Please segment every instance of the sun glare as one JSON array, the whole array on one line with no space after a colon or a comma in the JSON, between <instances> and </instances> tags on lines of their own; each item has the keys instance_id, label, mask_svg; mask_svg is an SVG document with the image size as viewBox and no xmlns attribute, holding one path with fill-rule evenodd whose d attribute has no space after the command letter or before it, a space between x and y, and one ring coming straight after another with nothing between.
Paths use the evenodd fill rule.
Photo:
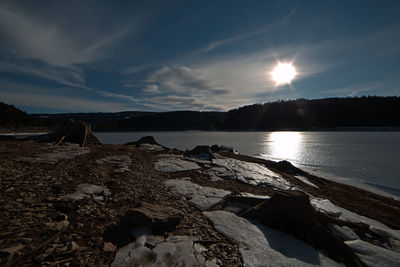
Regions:
<instances>
[{"instance_id":1,"label":"sun glare","mask_svg":"<svg viewBox=\"0 0 400 267\"><path fill-rule=\"evenodd\" d=\"M293 65L289 63L279 63L275 68L272 73L271 72L273 78L277 84L278 85L285 84L289 84L295 77L297 73Z\"/></svg>"}]
</instances>

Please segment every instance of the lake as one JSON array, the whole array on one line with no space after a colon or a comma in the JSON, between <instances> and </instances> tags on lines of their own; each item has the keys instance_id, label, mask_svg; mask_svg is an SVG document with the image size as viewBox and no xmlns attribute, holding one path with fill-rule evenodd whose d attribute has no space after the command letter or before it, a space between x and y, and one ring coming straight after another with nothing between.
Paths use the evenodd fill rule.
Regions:
<instances>
[{"instance_id":1,"label":"lake","mask_svg":"<svg viewBox=\"0 0 400 267\"><path fill-rule=\"evenodd\" d=\"M153 135L159 143L170 148L177 148L183 150L192 148L197 145L211 145L216 144L234 147L239 153L274 160L286 160L298 167L322 177L350 184L365 184L392 194L400 196L400 132L297 132L293 131L283 132L230 132L208 131L182 131L178 132L99 132L95 133L102 143L115 144L138 140L142 136Z\"/></svg>"}]
</instances>

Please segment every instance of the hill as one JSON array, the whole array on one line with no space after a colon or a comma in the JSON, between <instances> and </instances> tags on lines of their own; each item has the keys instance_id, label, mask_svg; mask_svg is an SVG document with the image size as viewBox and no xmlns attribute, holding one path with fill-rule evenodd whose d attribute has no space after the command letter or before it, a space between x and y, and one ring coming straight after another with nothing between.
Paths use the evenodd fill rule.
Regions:
<instances>
[{"instance_id":1,"label":"hill","mask_svg":"<svg viewBox=\"0 0 400 267\"><path fill-rule=\"evenodd\" d=\"M32 126L34 123L30 115L16 108L12 105L10 105L0 102L0 128L3 129L18 129L27 126Z\"/></svg>"},{"instance_id":2,"label":"hill","mask_svg":"<svg viewBox=\"0 0 400 267\"><path fill-rule=\"evenodd\" d=\"M233 130L261 130L306 129L353 127L400 127L400 97L382 97L368 96L370 97L340 98L331 98L311 100L301 99L250 105L231 110L227 113L225 117L217 126L218 129Z\"/></svg>"},{"instance_id":3,"label":"hill","mask_svg":"<svg viewBox=\"0 0 400 267\"><path fill-rule=\"evenodd\" d=\"M51 127L68 119L81 120L90 123L94 131L145 131L150 130L157 131L190 130L277 130L310 130L327 129L331 130L347 128L353 129L357 128L364 129L368 127L380 127L384 129L400 129L400 97L387 97L367 96L369 97L332 98L309 100L303 99L280 101L245 106L225 112L174 111L170 112L146 112L130 111L114 113L76 113L54 114L32 114L32 123L42 126ZM11 106L3 104L9 108L1 113L2 125L22 125L29 122L29 115Z\"/></svg>"}]
</instances>

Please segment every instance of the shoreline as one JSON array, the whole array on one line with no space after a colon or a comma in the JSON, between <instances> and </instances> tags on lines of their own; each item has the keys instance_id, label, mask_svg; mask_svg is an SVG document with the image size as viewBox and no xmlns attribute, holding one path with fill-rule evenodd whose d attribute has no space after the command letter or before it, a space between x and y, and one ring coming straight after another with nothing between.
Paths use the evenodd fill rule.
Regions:
<instances>
[{"instance_id":1,"label":"shoreline","mask_svg":"<svg viewBox=\"0 0 400 267\"><path fill-rule=\"evenodd\" d=\"M290 162L297 167L301 169L307 170L307 172L323 179L340 183L359 188L373 193L392 198L396 200L400 200L400 189L392 186L384 185L373 182L364 181L354 177L337 176L336 174L332 173L322 170L318 170L314 171L312 167L308 167L308 165L297 164L293 162ZM182 132L229 132L245 133L248 132L265 132L269 133L275 131L218 131L196 130L185 130L181 131L125 131L127 132L114 131L110 132L106 131L100 131L94 132L95 134L100 133L132 133L136 134L140 133L147 134L155 133ZM39 132L22 132L4 133L0 133L0 137L3 136L7 137L12 136L18 138L30 136L50 133L52 131L43 132L37 131ZM255 155L245 154L249 156L263 159L267 159L266 157ZM352 131L332 131L335 132L354 132ZM382 132L380 131L360 131L363 132ZM276 161L283 160L287 160L285 159L271 159ZM310 131L313 132L325 132L323 131ZM381 131L384 132L393 132L391 131ZM113 143L116 144L122 144L120 143ZM332 132L331 130L326 132ZM306 132L311 132L309 131L303 131ZM359 131L353 131L356 132L361 132ZM393 193L395 192L399 194Z\"/></svg>"},{"instance_id":2,"label":"shoreline","mask_svg":"<svg viewBox=\"0 0 400 267\"><path fill-rule=\"evenodd\" d=\"M215 196L203 198L207 191L238 193L243 194L245 201L261 201L256 197L271 198L277 191L305 192L313 202L314 209L326 212L338 220L343 217L363 242L388 250L381 240L388 240L389 244L394 237L379 237L367 227L358 225L370 224L396 232L400 227L400 202L392 199L346 185L337 183L309 174L287 162L276 162L233 153L229 151L212 152L214 159L203 158L200 154L184 155L183 151L168 149L158 144L134 143L130 145L106 145L81 148L75 145L54 145L17 141L0 141L0 162L1 188L4 194L0 196L0 209L7 215L0 219L0 229L9 229L9 233L1 232L3 241L0 245L0 250L7 248L18 248L13 256L2 254L1 263L25 263L32 265L65 262L81 265L109 265L116 261L130 244L136 244L137 238L130 236L131 228L124 228L123 218L133 209L144 209L143 205L171 207L179 212L183 218L175 227L165 231L153 230L153 236L167 236L169 240L176 240L177 236L185 236L184 242L202 242L202 256L207 262L222 265L244 265L248 260L240 245L242 241L235 241L215 225L212 219L218 220L218 216L227 215L225 210L230 204L222 195L216 203L203 210L205 203L213 203ZM78 193L78 187L84 184L90 185L92 189L100 190L101 194ZM191 187L192 193L203 197L185 196L182 185ZM229 178L232 167L236 176ZM234 214L234 220L244 220ZM180 246L178 241L172 245ZM332 203L327 206L323 203Z\"/></svg>"}]
</instances>

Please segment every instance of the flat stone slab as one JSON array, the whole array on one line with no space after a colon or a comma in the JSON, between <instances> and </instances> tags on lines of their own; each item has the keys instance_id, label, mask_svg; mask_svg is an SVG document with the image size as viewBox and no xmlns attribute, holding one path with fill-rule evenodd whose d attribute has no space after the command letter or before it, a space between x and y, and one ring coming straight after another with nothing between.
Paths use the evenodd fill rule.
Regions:
<instances>
[{"instance_id":1,"label":"flat stone slab","mask_svg":"<svg viewBox=\"0 0 400 267\"><path fill-rule=\"evenodd\" d=\"M235 243L239 245L239 250L243 258L244 266L342 266L324 255L320 252L307 244L283 232L278 231L253 221L248 220L226 211L215 211L213 212L204 212L202 213L212 221L216 230Z\"/></svg>"},{"instance_id":2,"label":"flat stone slab","mask_svg":"<svg viewBox=\"0 0 400 267\"><path fill-rule=\"evenodd\" d=\"M266 184L285 190L290 190L290 183L287 181L280 175L259 164L246 162L234 159L226 158L221 159L214 159L213 163L220 167L227 169L224 173L223 169L209 169L217 176L241 181L250 185L257 186L262 184Z\"/></svg>"},{"instance_id":3,"label":"flat stone slab","mask_svg":"<svg viewBox=\"0 0 400 267\"><path fill-rule=\"evenodd\" d=\"M38 155L34 157L17 157L16 160L31 163L40 163L55 164L61 160L65 160L72 159L80 155L85 154L90 152L89 148L84 148L74 144L65 144L67 145L55 146L49 146L48 148L51 152Z\"/></svg>"},{"instance_id":4,"label":"flat stone slab","mask_svg":"<svg viewBox=\"0 0 400 267\"><path fill-rule=\"evenodd\" d=\"M175 193L185 196L189 201L192 204L197 208L201 210L207 210L222 201L225 196L231 193L230 191L208 187L204 187L187 180L180 180L177 179L173 180L169 180L164 183L168 186L172 188Z\"/></svg>"},{"instance_id":5,"label":"flat stone slab","mask_svg":"<svg viewBox=\"0 0 400 267\"><path fill-rule=\"evenodd\" d=\"M186 171L191 170L200 169L199 165L193 162L185 160L180 156L172 155L160 155L159 157L160 159L154 164L154 168L159 171L167 172L171 172Z\"/></svg>"},{"instance_id":6,"label":"flat stone slab","mask_svg":"<svg viewBox=\"0 0 400 267\"><path fill-rule=\"evenodd\" d=\"M335 224L330 223L328 226L329 230L337 237L344 241L356 240L359 239L359 238L356 233L346 226L342 226L342 227Z\"/></svg>"},{"instance_id":7,"label":"flat stone slab","mask_svg":"<svg viewBox=\"0 0 400 267\"><path fill-rule=\"evenodd\" d=\"M384 248L373 245L361 240L355 240L353 241L345 241L346 245L350 247L358 256L363 263L367 266L376 267L374 266L387 267L396 266L400 266L400 253L395 252Z\"/></svg>"},{"instance_id":8,"label":"flat stone slab","mask_svg":"<svg viewBox=\"0 0 400 267\"><path fill-rule=\"evenodd\" d=\"M111 191L107 188L91 184L85 183L77 185L74 193L67 194L65 197L68 199L73 200L81 200L87 197L92 197L97 200L102 201L104 201L105 197L111 195Z\"/></svg>"},{"instance_id":9,"label":"flat stone slab","mask_svg":"<svg viewBox=\"0 0 400 267\"><path fill-rule=\"evenodd\" d=\"M118 251L112 264L110 265L113 267L138 266L167 266L202 266L213 267L218 265L213 261L207 261L202 254L207 250L202 246L194 242L194 239L188 236L171 236L164 240L162 236L142 235L134 242L129 244Z\"/></svg>"},{"instance_id":10,"label":"flat stone slab","mask_svg":"<svg viewBox=\"0 0 400 267\"><path fill-rule=\"evenodd\" d=\"M129 156L123 155L119 156L111 156L96 160L96 163L99 164L109 163L111 164L118 165L116 166L119 167L112 172L122 173L126 171L130 171L130 166L132 162Z\"/></svg>"},{"instance_id":11,"label":"flat stone slab","mask_svg":"<svg viewBox=\"0 0 400 267\"><path fill-rule=\"evenodd\" d=\"M379 222L361 215L357 214L335 205L327 199L316 198L312 198L310 201L311 205L318 211L326 214L336 218L343 221L347 221L355 223L363 223L367 225L376 227L380 229L391 230L389 227Z\"/></svg>"}]
</instances>

